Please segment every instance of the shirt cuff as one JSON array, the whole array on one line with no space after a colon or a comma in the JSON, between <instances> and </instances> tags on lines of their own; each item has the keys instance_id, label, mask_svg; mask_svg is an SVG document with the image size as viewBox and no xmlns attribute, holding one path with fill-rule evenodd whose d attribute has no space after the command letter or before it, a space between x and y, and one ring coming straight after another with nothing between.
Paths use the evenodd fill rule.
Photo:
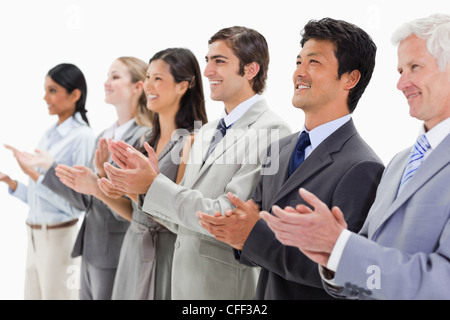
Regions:
<instances>
[{"instance_id":1,"label":"shirt cuff","mask_svg":"<svg viewBox=\"0 0 450 320\"><path fill-rule=\"evenodd\" d=\"M336 272L343 252L347 242L352 233L348 230L344 229L337 240L335 245L331 253L326 267L330 270L334 272Z\"/></svg>"}]
</instances>

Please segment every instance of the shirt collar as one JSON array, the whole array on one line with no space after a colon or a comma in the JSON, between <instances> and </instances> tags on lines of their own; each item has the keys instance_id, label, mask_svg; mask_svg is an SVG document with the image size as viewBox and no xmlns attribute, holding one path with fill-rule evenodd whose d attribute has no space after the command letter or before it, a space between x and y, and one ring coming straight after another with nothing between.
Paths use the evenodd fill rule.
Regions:
<instances>
[{"instance_id":1,"label":"shirt collar","mask_svg":"<svg viewBox=\"0 0 450 320\"><path fill-rule=\"evenodd\" d=\"M231 126L232 125L244 115L248 109L263 97L259 94L255 94L255 95L239 104L239 105L232 110L228 115L224 109L224 111L222 117L224 120L227 127L227 128Z\"/></svg>"},{"instance_id":2,"label":"shirt collar","mask_svg":"<svg viewBox=\"0 0 450 320\"><path fill-rule=\"evenodd\" d=\"M432 149L435 149L439 144L450 132L450 117L435 126L430 130L427 132L425 132L425 127L426 126L422 125L419 131L419 136L423 134L425 134L426 137Z\"/></svg>"},{"instance_id":3,"label":"shirt collar","mask_svg":"<svg viewBox=\"0 0 450 320\"><path fill-rule=\"evenodd\" d=\"M48 130L48 136L53 135L51 134L57 133L60 137L64 137L68 135L75 125L76 122L85 123L82 119L80 114L78 113L80 112L76 112L73 116L71 116L63 122L60 124L57 123Z\"/></svg>"},{"instance_id":4,"label":"shirt collar","mask_svg":"<svg viewBox=\"0 0 450 320\"><path fill-rule=\"evenodd\" d=\"M134 118L131 119L125 123L119 126L117 122L116 125L113 131L113 138L115 141L120 140L121 140L124 135L133 124L135 120L134 121Z\"/></svg>"},{"instance_id":5,"label":"shirt collar","mask_svg":"<svg viewBox=\"0 0 450 320\"><path fill-rule=\"evenodd\" d=\"M304 131L309 132L312 151L329 136L343 125L348 122L351 118L351 114L347 115L319 126L310 131L307 130L305 125L300 133Z\"/></svg>"}]
</instances>

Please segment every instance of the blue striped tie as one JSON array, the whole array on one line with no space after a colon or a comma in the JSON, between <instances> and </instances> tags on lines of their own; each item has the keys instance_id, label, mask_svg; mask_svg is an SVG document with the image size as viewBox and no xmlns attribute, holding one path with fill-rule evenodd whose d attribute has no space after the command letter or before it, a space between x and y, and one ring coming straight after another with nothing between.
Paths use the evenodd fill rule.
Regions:
<instances>
[{"instance_id":1,"label":"blue striped tie","mask_svg":"<svg viewBox=\"0 0 450 320\"><path fill-rule=\"evenodd\" d=\"M411 154L409 158L408 163L403 174L399 188L398 194L402 191L404 187L418 169L424 159L424 155L431 146L426 138L425 134L422 134L417 140L411 151Z\"/></svg>"}]
</instances>

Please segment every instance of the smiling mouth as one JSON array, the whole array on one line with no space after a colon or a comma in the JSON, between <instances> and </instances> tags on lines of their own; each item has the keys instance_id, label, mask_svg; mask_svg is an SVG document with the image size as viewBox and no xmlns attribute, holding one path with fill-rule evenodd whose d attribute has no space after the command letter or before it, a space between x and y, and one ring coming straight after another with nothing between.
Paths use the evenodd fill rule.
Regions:
<instances>
[{"instance_id":1,"label":"smiling mouth","mask_svg":"<svg viewBox=\"0 0 450 320\"><path fill-rule=\"evenodd\" d=\"M210 82L210 86L216 86L222 83L222 81L216 80L213 81L213 80L208 81Z\"/></svg>"},{"instance_id":2,"label":"smiling mouth","mask_svg":"<svg viewBox=\"0 0 450 320\"><path fill-rule=\"evenodd\" d=\"M150 101L154 100L158 98L158 95L156 95L148 94L147 97L148 101Z\"/></svg>"},{"instance_id":3,"label":"smiling mouth","mask_svg":"<svg viewBox=\"0 0 450 320\"><path fill-rule=\"evenodd\" d=\"M420 91L419 93L417 93L406 95L407 100L410 100L415 98L421 95Z\"/></svg>"}]
</instances>

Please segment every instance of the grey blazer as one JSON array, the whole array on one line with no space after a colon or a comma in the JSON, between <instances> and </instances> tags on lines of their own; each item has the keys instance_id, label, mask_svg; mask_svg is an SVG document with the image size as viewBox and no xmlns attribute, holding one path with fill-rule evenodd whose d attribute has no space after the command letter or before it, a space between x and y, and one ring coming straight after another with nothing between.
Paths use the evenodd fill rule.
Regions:
<instances>
[{"instance_id":1,"label":"grey blazer","mask_svg":"<svg viewBox=\"0 0 450 320\"><path fill-rule=\"evenodd\" d=\"M377 187L384 169L383 163L357 132L352 120L349 120L320 144L292 175L288 177L289 162L298 138L299 132L283 139L279 143L279 153L275 153L271 147L272 158L280 163L280 169L276 175L261 175L252 197L262 210L270 212L274 204L282 208L305 203L298 193L299 188L303 187L314 193L330 207L339 206L343 211L350 230L358 231L362 226L370 207L374 200ZM296 248L282 245L261 218L250 234L240 255L236 255L240 262L249 265L259 265L261 270L255 299L331 299L322 286L317 264L311 261Z\"/></svg>"},{"instance_id":2,"label":"grey blazer","mask_svg":"<svg viewBox=\"0 0 450 320\"><path fill-rule=\"evenodd\" d=\"M203 160L219 120L213 121L203 126L197 134L193 144L183 180L178 185L160 174L149 189L142 207L143 211L153 216L157 219L169 221L178 225L175 247L172 275L172 299L223 299L227 300L238 299L251 299L254 295L259 268L251 268L238 263L234 258L231 247L217 240L200 226L196 213L198 210L212 215L215 211L222 212L233 207L226 197L227 192L232 192L242 199L249 199L259 176L261 165L261 159L264 159L271 139L267 134L283 137L290 133L286 124L281 118L271 111L265 101L261 100L253 105L234 125L217 146L203 166Z\"/></svg>"},{"instance_id":3,"label":"grey blazer","mask_svg":"<svg viewBox=\"0 0 450 320\"><path fill-rule=\"evenodd\" d=\"M425 160L408 184L396 198L397 190L410 152L410 148L396 155L386 169L378 189L375 201L369 213L367 220L359 234L352 234L345 247L334 280L341 287L336 289L325 284L328 291L335 296L364 299L450 299L450 136L449 134Z\"/></svg>"},{"instance_id":4,"label":"grey blazer","mask_svg":"<svg viewBox=\"0 0 450 320\"><path fill-rule=\"evenodd\" d=\"M117 266L121 247L124 236L129 226L129 222L124 219L114 212L101 201L94 197L79 193L64 185L55 174L56 162L49 171L46 173L42 183L46 186L65 199L78 209L86 212L84 219L75 243L72 253L72 257L82 256L90 264L98 268L116 268ZM139 146L141 137L150 129L148 127L140 126L135 123L125 132L122 140L136 147ZM94 167L92 157L90 168ZM102 135L101 133L97 138L97 143Z\"/></svg>"}]
</instances>

